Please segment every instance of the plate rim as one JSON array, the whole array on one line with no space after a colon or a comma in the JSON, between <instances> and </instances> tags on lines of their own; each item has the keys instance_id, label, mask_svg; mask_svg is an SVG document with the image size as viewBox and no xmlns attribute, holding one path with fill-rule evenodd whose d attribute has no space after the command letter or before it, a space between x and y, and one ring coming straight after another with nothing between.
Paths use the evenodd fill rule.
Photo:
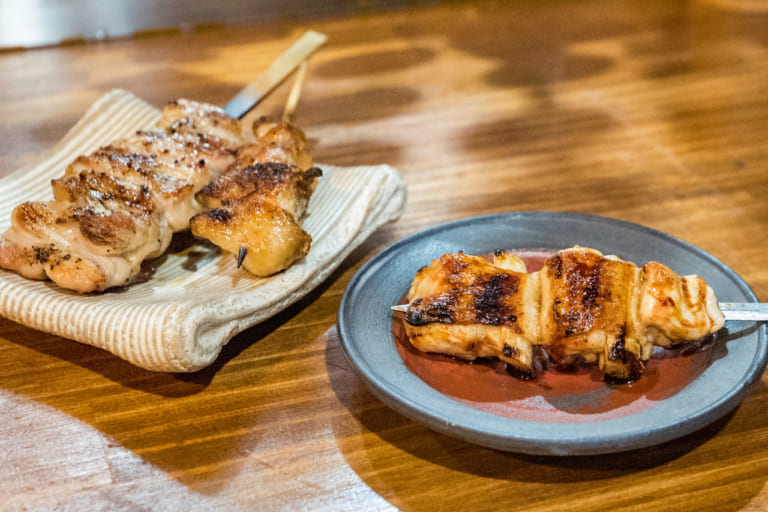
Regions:
<instances>
[{"instance_id":1,"label":"plate rim","mask_svg":"<svg viewBox=\"0 0 768 512\"><path fill-rule=\"evenodd\" d=\"M622 435L578 437L550 439L527 435L502 433L450 420L438 410L404 396L393 396L390 383L366 361L359 361L360 356L352 342L348 314L352 309L351 302L362 281L404 248L443 231L459 229L469 224L481 224L501 220L534 219L538 221L565 218L581 222L614 225L621 229L637 230L693 253L721 270L750 301L757 302L757 297L743 278L714 256L693 244L663 232L636 223L598 215L560 211L516 211L474 216L438 224L408 236L387 247L371 258L355 273L344 292L338 312L337 329L343 352L351 367L378 399L400 413L441 433L491 448L522 453L557 455L584 455L624 451L659 444L699 430L734 409L764 372L768 358L768 325L757 323L755 356L742 377L715 401L692 413L654 429L626 430ZM502 418L457 402L433 389L408 370L400 359L399 369L416 378L426 388L422 391L438 395L464 408L467 416L471 419ZM597 425L616 420L605 420L576 424L556 424L503 418L510 425L520 424L559 427L560 431L567 427L577 430L576 425ZM620 448L610 444L611 440L621 442Z\"/></svg>"}]
</instances>

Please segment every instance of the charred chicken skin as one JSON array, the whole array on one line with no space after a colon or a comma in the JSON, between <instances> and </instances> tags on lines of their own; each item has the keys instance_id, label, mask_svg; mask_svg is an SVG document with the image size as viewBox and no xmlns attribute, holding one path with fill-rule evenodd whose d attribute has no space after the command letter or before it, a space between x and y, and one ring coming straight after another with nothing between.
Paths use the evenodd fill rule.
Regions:
<instances>
[{"instance_id":1,"label":"charred chicken skin","mask_svg":"<svg viewBox=\"0 0 768 512\"><path fill-rule=\"evenodd\" d=\"M261 118L254 126L255 141L241 148L237 156L238 164L201 189L195 196L206 209L191 219L191 228L194 235L206 238L224 250L237 255L237 264L255 275L265 277L281 271L308 254L312 237L301 228L301 220L310 197L322 172L312 164L303 133L288 123Z\"/></svg>"},{"instance_id":2,"label":"charred chicken skin","mask_svg":"<svg viewBox=\"0 0 768 512\"><path fill-rule=\"evenodd\" d=\"M446 254L418 272L408 293L409 304L405 317L405 328L411 342L418 350L447 354L470 360L480 357L498 357L526 376L534 373L534 346L540 346L557 365L570 366L580 360L598 364L608 381L630 381L641 377L654 345L666 347L700 339L719 330L725 322L712 289L698 276L679 276L663 264L651 262L642 267L592 249L575 247L559 252L548 259L540 272L527 273L523 262L509 253L497 252L491 262L481 257L458 254Z\"/></svg>"}]
</instances>

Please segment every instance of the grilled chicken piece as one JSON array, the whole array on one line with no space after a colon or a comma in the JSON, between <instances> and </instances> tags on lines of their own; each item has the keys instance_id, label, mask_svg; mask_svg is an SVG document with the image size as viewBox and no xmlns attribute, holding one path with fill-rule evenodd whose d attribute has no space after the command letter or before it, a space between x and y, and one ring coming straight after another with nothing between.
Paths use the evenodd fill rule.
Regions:
<instances>
[{"instance_id":1,"label":"grilled chicken piece","mask_svg":"<svg viewBox=\"0 0 768 512\"><path fill-rule=\"evenodd\" d=\"M530 375L533 371L533 346L540 339L538 313L539 293L538 274L526 274L525 264L512 254L500 251L495 254L493 264L481 257L465 255L461 251L458 255L447 254L419 271L408 294L410 305L407 312L405 328L411 342L418 350L450 354L469 360L494 356L512 365L522 374Z\"/></svg>"},{"instance_id":2,"label":"grilled chicken piece","mask_svg":"<svg viewBox=\"0 0 768 512\"><path fill-rule=\"evenodd\" d=\"M307 254L311 243L311 238L301 227L291 214L280 208L277 203L253 194L246 199L206 211L192 218L191 227L193 234L206 238L224 250L238 255L238 266L242 266L254 275L262 277L271 275L283 270Z\"/></svg>"},{"instance_id":3,"label":"grilled chicken piece","mask_svg":"<svg viewBox=\"0 0 768 512\"><path fill-rule=\"evenodd\" d=\"M245 141L241 131L241 123L236 119L228 115L219 107L208 104L185 99L179 99L170 102L164 107L161 120L158 124L158 128L171 134L186 134L194 137L204 134L221 141L226 148L233 151L238 149Z\"/></svg>"},{"instance_id":4,"label":"grilled chicken piece","mask_svg":"<svg viewBox=\"0 0 768 512\"><path fill-rule=\"evenodd\" d=\"M83 175L54 181L55 194L60 198L73 197L75 201L24 202L12 211L11 226L0 242L0 267L13 270L28 278L37 279L49 278L61 286L82 293L128 284L139 272L142 261L147 258L160 256L170 242L172 231L153 209L153 204L144 188L118 182L107 175ZM88 184L88 195L78 194Z\"/></svg>"},{"instance_id":5,"label":"grilled chicken piece","mask_svg":"<svg viewBox=\"0 0 768 512\"><path fill-rule=\"evenodd\" d=\"M209 209L193 217L190 223L193 234L206 238L223 249L238 255L238 266L243 265L245 269L257 276L267 276L283 270L307 254L311 244L311 237L301 228L300 221L321 170L315 167L302 172L298 167L275 163L264 163L242 168L233 168L205 187L197 194L198 200Z\"/></svg>"},{"instance_id":6,"label":"grilled chicken piece","mask_svg":"<svg viewBox=\"0 0 768 512\"><path fill-rule=\"evenodd\" d=\"M638 302L638 320L645 326L645 334L653 344L666 347L701 338L720 329L724 321L714 292L701 277L693 276L679 277L669 268L659 263L651 262L645 264L642 269Z\"/></svg>"},{"instance_id":7,"label":"grilled chicken piece","mask_svg":"<svg viewBox=\"0 0 768 512\"><path fill-rule=\"evenodd\" d=\"M656 262L647 263L641 269L633 264L591 249L577 247L560 252L548 260L542 272L542 323L545 336L542 341L551 357L560 364L571 365L579 356L589 363L597 361L609 380L634 380L641 375L655 345L667 347L689 341L698 340L719 330L724 322L713 291L698 276L679 276L666 266Z\"/></svg>"},{"instance_id":8,"label":"grilled chicken piece","mask_svg":"<svg viewBox=\"0 0 768 512\"><path fill-rule=\"evenodd\" d=\"M423 351L444 353L468 359L494 355L526 373L532 372L532 346L540 344L555 363L568 367L580 359L598 363L607 380L630 381L640 377L655 345L667 346L700 339L719 330L725 322L713 292L700 277L679 276L660 263L648 263L643 268L592 249L575 247L555 254L538 273L524 274L519 267L490 263L482 258L463 255L446 255L418 272L408 295L409 305L406 315L406 330L414 346Z\"/></svg>"},{"instance_id":9,"label":"grilled chicken piece","mask_svg":"<svg viewBox=\"0 0 768 512\"><path fill-rule=\"evenodd\" d=\"M174 231L178 231L186 228L191 217L201 209L194 196L195 187L193 183L180 177L175 168L151 156L132 152L114 147L99 149L91 154L78 157L65 171L65 177L101 174L112 177L121 183L140 187L147 190L156 208L162 210L169 226ZM58 196L54 189L54 197L58 200L65 200ZM81 190L78 194L87 195L87 190ZM75 196L65 199L75 201Z\"/></svg>"},{"instance_id":10,"label":"grilled chicken piece","mask_svg":"<svg viewBox=\"0 0 768 512\"><path fill-rule=\"evenodd\" d=\"M560 252L548 260L542 270L542 306L541 310L542 342L552 359L561 365L570 366L580 357L587 362L599 362L600 368L613 378L627 380L639 376L643 368L643 362L651 356L651 344L639 342L636 330L636 291L640 270L633 264L614 257L604 257L600 252L590 249L574 248Z\"/></svg>"},{"instance_id":11,"label":"grilled chicken piece","mask_svg":"<svg viewBox=\"0 0 768 512\"><path fill-rule=\"evenodd\" d=\"M316 186L318 177L322 176L322 171L315 167L302 171L297 167L280 163L268 162L253 165L243 168L234 167L201 189L196 195L197 200L206 208L217 208L254 194L275 202L283 209L290 213L296 221L300 220L304 213L310 197Z\"/></svg>"},{"instance_id":12,"label":"grilled chicken piece","mask_svg":"<svg viewBox=\"0 0 768 512\"><path fill-rule=\"evenodd\" d=\"M254 140L244 145L237 151L237 164L199 191L196 196L198 201L208 209L193 217L190 223L193 234L206 238L226 251L237 254L238 265L258 276L268 276L283 270L306 255L311 245L311 236L301 228L301 220L310 197L322 172L319 168L313 167L305 136L301 130L285 121L262 118L253 123Z\"/></svg>"},{"instance_id":13,"label":"grilled chicken piece","mask_svg":"<svg viewBox=\"0 0 768 512\"><path fill-rule=\"evenodd\" d=\"M238 121L227 116L218 108L180 99L165 108L159 127L172 133L160 130L141 132L75 160L67 169L63 178L52 181L54 200L23 203L12 211L11 227L0 239L0 267L15 271L28 278L52 280L61 286L83 293L102 290L131 283L139 274L142 260L161 255L168 246L173 232L188 228L190 217L201 210L194 193L235 162L234 149L243 142Z\"/></svg>"},{"instance_id":14,"label":"grilled chicken piece","mask_svg":"<svg viewBox=\"0 0 768 512\"><path fill-rule=\"evenodd\" d=\"M305 170L314 166L304 132L287 121L262 117L253 123L253 134L256 140L241 147L237 153L237 167L244 167L265 162L275 162L293 165Z\"/></svg>"},{"instance_id":15,"label":"grilled chicken piece","mask_svg":"<svg viewBox=\"0 0 768 512\"><path fill-rule=\"evenodd\" d=\"M196 191L229 167L235 162L234 152L220 139L204 134L195 135L179 133L169 135L159 131L140 131L132 136L101 149L106 155L140 155L145 158L149 157L159 164L165 164L162 168L163 173L191 183Z\"/></svg>"}]
</instances>

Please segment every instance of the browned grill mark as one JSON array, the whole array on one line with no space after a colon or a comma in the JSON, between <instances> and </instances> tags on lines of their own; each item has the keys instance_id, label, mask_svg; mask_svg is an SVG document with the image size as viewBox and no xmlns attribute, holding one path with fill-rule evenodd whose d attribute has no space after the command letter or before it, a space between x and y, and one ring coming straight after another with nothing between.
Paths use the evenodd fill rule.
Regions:
<instances>
[{"instance_id":1,"label":"browned grill mark","mask_svg":"<svg viewBox=\"0 0 768 512\"><path fill-rule=\"evenodd\" d=\"M406 313L406 321L412 325L424 325L430 323L453 323L455 318L455 313L457 301L455 296L448 294L442 294L437 296L424 299L418 299L413 302Z\"/></svg>"},{"instance_id":2,"label":"browned grill mark","mask_svg":"<svg viewBox=\"0 0 768 512\"><path fill-rule=\"evenodd\" d=\"M472 287L472 292L476 321L481 324L499 326L517 322L517 316L511 307L505 304L507 297L511 297L518 293L520 279L517 275L499 273L488 277L480 275Z\"/></svg>"},{"instance_id":3,"label":"browned grill mark","mask_svg":"<svg viewBox=\"0 0 768 512\"><path fill-rule=\"evenodd\" d=\"M36 262L40 263L44 263L48 261L48 260L55 250L55 247L52 243L48 246L34 246L34 258Z\"/></svg>"},{"instance_id":4,"label":"browned grill mark","mask_svg":"<svg viewBox=\"0 0 768 512\"><path fill-rule=\"evenodd\" d=\"M215 208L208 211L206 215L210 219L215 222L222 223L226 223L232 219L231 214L228 210L219 208Z\"/></svg>"},{"instance_id":5,"label":"browned grill mark","mask_svg":"<svg viewBox=\"0 0 768 512\"><path fill-rule=\"evenodd\" d=\"M510 345L505 343L503 346L502 353L505 357L515 357L519 356L519 350L515 347L510 346Z\"/></svg>"},{"instance_id":6,"label":"browned grill mark","mask_svg":"<svg viewBox=\"0 0 768 512\"><path fill-rule=\"evenodd\" d=\"M626 341L626 325L622 325L615 341L611 347L608 357L611 360L616 361L620 361L623 363L627 363L628 359L628 354L625 347Z\"/></svg>"}]
</instances>

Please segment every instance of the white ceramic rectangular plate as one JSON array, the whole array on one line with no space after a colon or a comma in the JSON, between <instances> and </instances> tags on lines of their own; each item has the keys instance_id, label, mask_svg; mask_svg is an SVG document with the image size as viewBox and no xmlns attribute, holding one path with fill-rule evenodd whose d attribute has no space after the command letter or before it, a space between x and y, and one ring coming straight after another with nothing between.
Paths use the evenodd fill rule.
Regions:
<instances>
[{"instance_id":1,"label":"white ceramic rectangular plate","mask_svg":"<svg viewBox=\"0 0 768 512\"><path fill-rule=\"evenodd\" d=\"M352 250L360 244L378 227L399 217L405 206L406 190L404 181L396 169L385 165L348 168L320 165L324 173L308 206L304 227L313 239L311 250L304 259L278 275L261 279L235 268L235 260L209 244L200 243L176 253L169 252L148 281L119 290L97 294L81 295L63 289L50 282L27 280L13 273L0 270L0 315L33 328L104 349L138 366L154 371L185 372L198 370L213 362L226 342L235 334L270 317L298 300L330 275ZM50 180L63 175L65 167L76 157L138 130L152 127L161 115L157 109L128 92L115 90L100 98L41 162L18 170L0 180L0 233L9 228L11 210L23 200L46 200L52 197Z\"/></svg>"}]
</instances>

